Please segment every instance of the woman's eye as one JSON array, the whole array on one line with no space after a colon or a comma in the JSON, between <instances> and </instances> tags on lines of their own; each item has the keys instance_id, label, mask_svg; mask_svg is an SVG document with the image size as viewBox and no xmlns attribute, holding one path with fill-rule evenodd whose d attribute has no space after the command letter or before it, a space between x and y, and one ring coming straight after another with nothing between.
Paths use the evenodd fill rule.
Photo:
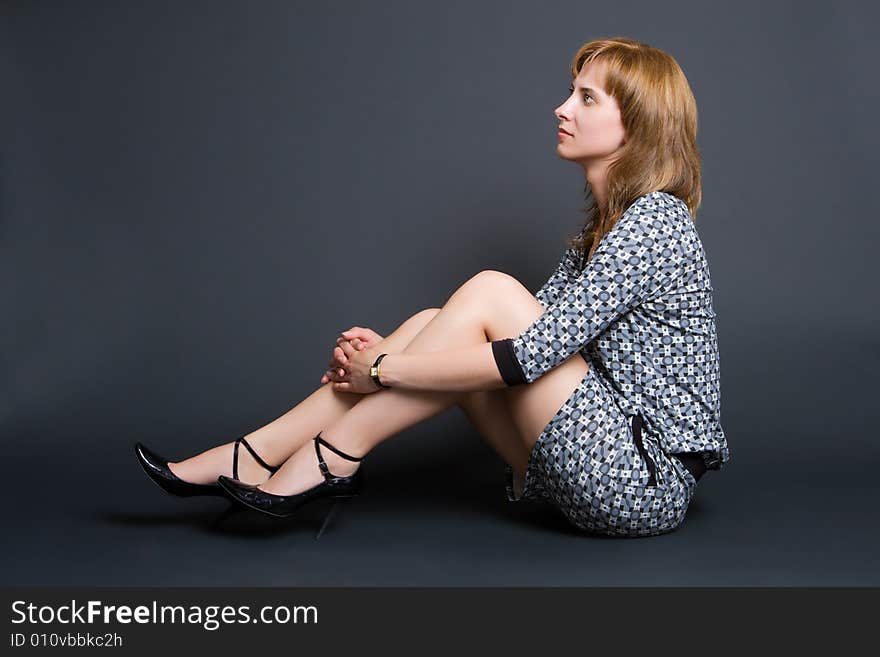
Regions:
<instances>
[{"instance_id":1,"label":"woman's eye","mask_svg":"<svg viewBox=\"0 0 880 657\"><path fill-rule=\"evenodd\" d=\"M592 98L589 94L585 92L584 97L584 102L586 102L588 98L592 100ZM569 94L573 93L575 91L574 90L573 86L569 86Z\"/></svg>"}]
</instances>

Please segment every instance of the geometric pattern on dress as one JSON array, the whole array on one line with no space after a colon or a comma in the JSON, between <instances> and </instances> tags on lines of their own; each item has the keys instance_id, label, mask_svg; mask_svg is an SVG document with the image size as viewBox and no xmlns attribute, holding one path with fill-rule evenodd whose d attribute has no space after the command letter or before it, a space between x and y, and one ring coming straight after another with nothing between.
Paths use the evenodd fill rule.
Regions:
<instances>
[{"instance_id":1,"label":"geometric pattern on dress","mask_svg":"<svg viewBox=\"0 0 880 657\"><path fill-rule=\"evenodd\" d=\"M720 364L711 281L704 249L686 203L667 192L651 192L635 200L602 240L583 271L576 271L573 248L567 248L550 278L535 295L546 311L518 336L511 338L512 350L527 382L532 382L579 351L597 368L613 392L619 406L626 415L642 414L646 433L658 440L666 453L702 451L708 470L721 470L731 457L720 419Z\"/></svg>"},{"instance_id":2,"label":"geometric pattern on dress","mask_svg":"<svg viewBox=\"0 0 880 657\"><path fill-rule=\"evenodd\" d=\"M686 203L669 193L656 191L637 198L600 242L583 271L578 271L575 249L567 247L550 277L535 295L546 311L511 342L513 354L527 382L532 382L579 351L591 365L587 374L540 435L531 452L521 497L515 498L511 484L512 468L506 467L508 499L548 499L577 527L605 534L639 536L668 532L682 523L697 482L673 453L701 452L708 469L719 470L730 460L730 451L720 421L720 364L710 275L704 249ZM635 441L631 418L642 417L641 444L651 463L645 462Z\"/></svg>"},{"instance_id":3,"label":"geometric pattern on dress","mask_svg":"<svg viewBox=\"0 0 880 657\"><path fill-rule=\"evenodd\" d=\"M635 438L632 417L626 417L615 404L613 397L592 366L572 395L559 410L542 433L531 452L521 495L515 499L511 486L512 468L506 467L508 500L544 499L560 509L571 524L584 531L615 536L650 536L674 531L683 521L698 482L676 459L664 454L655 441L647 440L642 431L642 448L646 455L643 459Z\"/></svg>"}]
</instances>

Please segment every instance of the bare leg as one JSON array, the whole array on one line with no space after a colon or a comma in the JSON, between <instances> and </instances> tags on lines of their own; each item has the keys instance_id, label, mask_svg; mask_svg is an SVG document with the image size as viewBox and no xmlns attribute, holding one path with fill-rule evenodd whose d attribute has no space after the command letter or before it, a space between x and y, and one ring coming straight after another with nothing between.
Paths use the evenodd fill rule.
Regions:
<instances>
[{"instance_id":1,"label":"bare leg","mask_svg":"<svg viewBox=\"0 0 880 657\"><path fill-rule=\"evenodd\" d=\"M515 424L511 410L511 401L505 389L494 389L492 390L471 391L459 404L462 411L484 439L495 451L505 463L510 465L519 476L524 476L532 444L522 435L519 427Z\"/></svg>"},{"instance_id":2,"label":"bare leg","mask_svg":"<svg viewBox=\"0 0 880 657\"><path fill-rule=\"evenodd\" d=\"M471 278L452 295L442 309L413 339L402 352L425 352L446 350L519 334L545 310L542 305L515 279L503 273L487 270ZM354 456L363 456L377 444L404 429L465 401L471 392L419 391L391 388L366 395L357 405L321 429L322 437L342 451ZM523 404L530 412L518 418L519 435L526 435L529 449L537 438L539 431L565 400L586 371L587 365L578 354L562 365L516 393L516 399L524 400L527 396L541 403ZM307 444L296 451L273 476L260 485L261 489L275 494L290 495L310 488L322 481L313 444ZM351 475L360 466L322 447L321 451L331 473L341 476ZM520 473L524 468L522 453L516 467ZM498 389L505 394L513 391Z\"/></svg>"},{"instance_id":3,"label":"bare leg","mask_svg":"<svg viewBox=\"0 0 880 657\"><path fill-rule=\"evenodd\" d=\"M332 383L326 383L280 417L244 437L262 459L270 465L280 464L290 457L296 450L321 430L343 415L364 398L362 394L332 390ZM186 460L168 464L176 476L193 483L213 483L221 473L232 477L233 441L210 449ZM389 353L396 353L403 350L420 330L440 311L436 308L428 308L410 317L382 341L383 349ZM241 447L238 452L239 468L239 479L246 483L258 483L266 480L270 473L260 465L256 461L245 448Z\"/></svg>"}]
</instances>

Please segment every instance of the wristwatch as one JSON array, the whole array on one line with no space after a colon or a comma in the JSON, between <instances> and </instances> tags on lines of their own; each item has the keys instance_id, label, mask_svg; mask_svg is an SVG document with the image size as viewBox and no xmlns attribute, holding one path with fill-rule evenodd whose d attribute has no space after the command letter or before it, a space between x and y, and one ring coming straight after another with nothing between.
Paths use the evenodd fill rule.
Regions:
<instances>
[{"instance_id":1,"label":"wristwatch","mask_svg":"<svg viewBox=\"0 0 880 657\"><path fill-rule=\"evenodd\" d=\"M378 356L374 363L370 366L370 375L375 384L380 387L385 388L390 388L391 386L386 385L381 382L379 376L379 365L384 357L388 355L387 353Z\"/></svg>"}]
</instances>

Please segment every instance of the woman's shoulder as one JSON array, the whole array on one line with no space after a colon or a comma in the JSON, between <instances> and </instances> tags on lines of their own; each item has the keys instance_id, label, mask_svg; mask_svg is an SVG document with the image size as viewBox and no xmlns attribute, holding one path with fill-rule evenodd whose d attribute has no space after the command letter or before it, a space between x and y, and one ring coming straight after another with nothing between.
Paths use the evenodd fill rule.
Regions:
<instances>
[{"instance_id":1,"label":"woman's shoulder","mask_svg":"<svg viewBox=\"0 0 880 657\"><path fill-rule=\"evenodd\" d=\"M618 222L623 230L635 230L639 232L662 232L671 231L680 226L683 219L690 219L690 215L687 205L677 197L664 191L652 191L636 198L628 207Z\"/></svg>"},{"instance_id":2,"label":"woman's shoulder","mask_svg":"<svg viewBox=\"0 0 880 657\"><path fill-rule=\"evenodd\" d=\"M689 215L689 210L687 204L680 198L670 193L663 191L653 191L642 195L634 200L629 209L638 211L639 215L648 212L663 213L663 211L672 211L674 215L683 212Z\"/></svg>"},{"instance_id":3,"label":"woman's shoulder","mask_svg":"<svg viewBox=\"0 0 880 657\"><path fill-rule=\"evenodd\" d=\"M628 208L624 215L630 218L629 224L639 224L643 230L649 230L661 233L668 233L674 238L679 238L684 234L695 232L693 220L688 206L685 201L674 195L664 191L652 191L637 198Z\"/></svg>"}]
</instances>

